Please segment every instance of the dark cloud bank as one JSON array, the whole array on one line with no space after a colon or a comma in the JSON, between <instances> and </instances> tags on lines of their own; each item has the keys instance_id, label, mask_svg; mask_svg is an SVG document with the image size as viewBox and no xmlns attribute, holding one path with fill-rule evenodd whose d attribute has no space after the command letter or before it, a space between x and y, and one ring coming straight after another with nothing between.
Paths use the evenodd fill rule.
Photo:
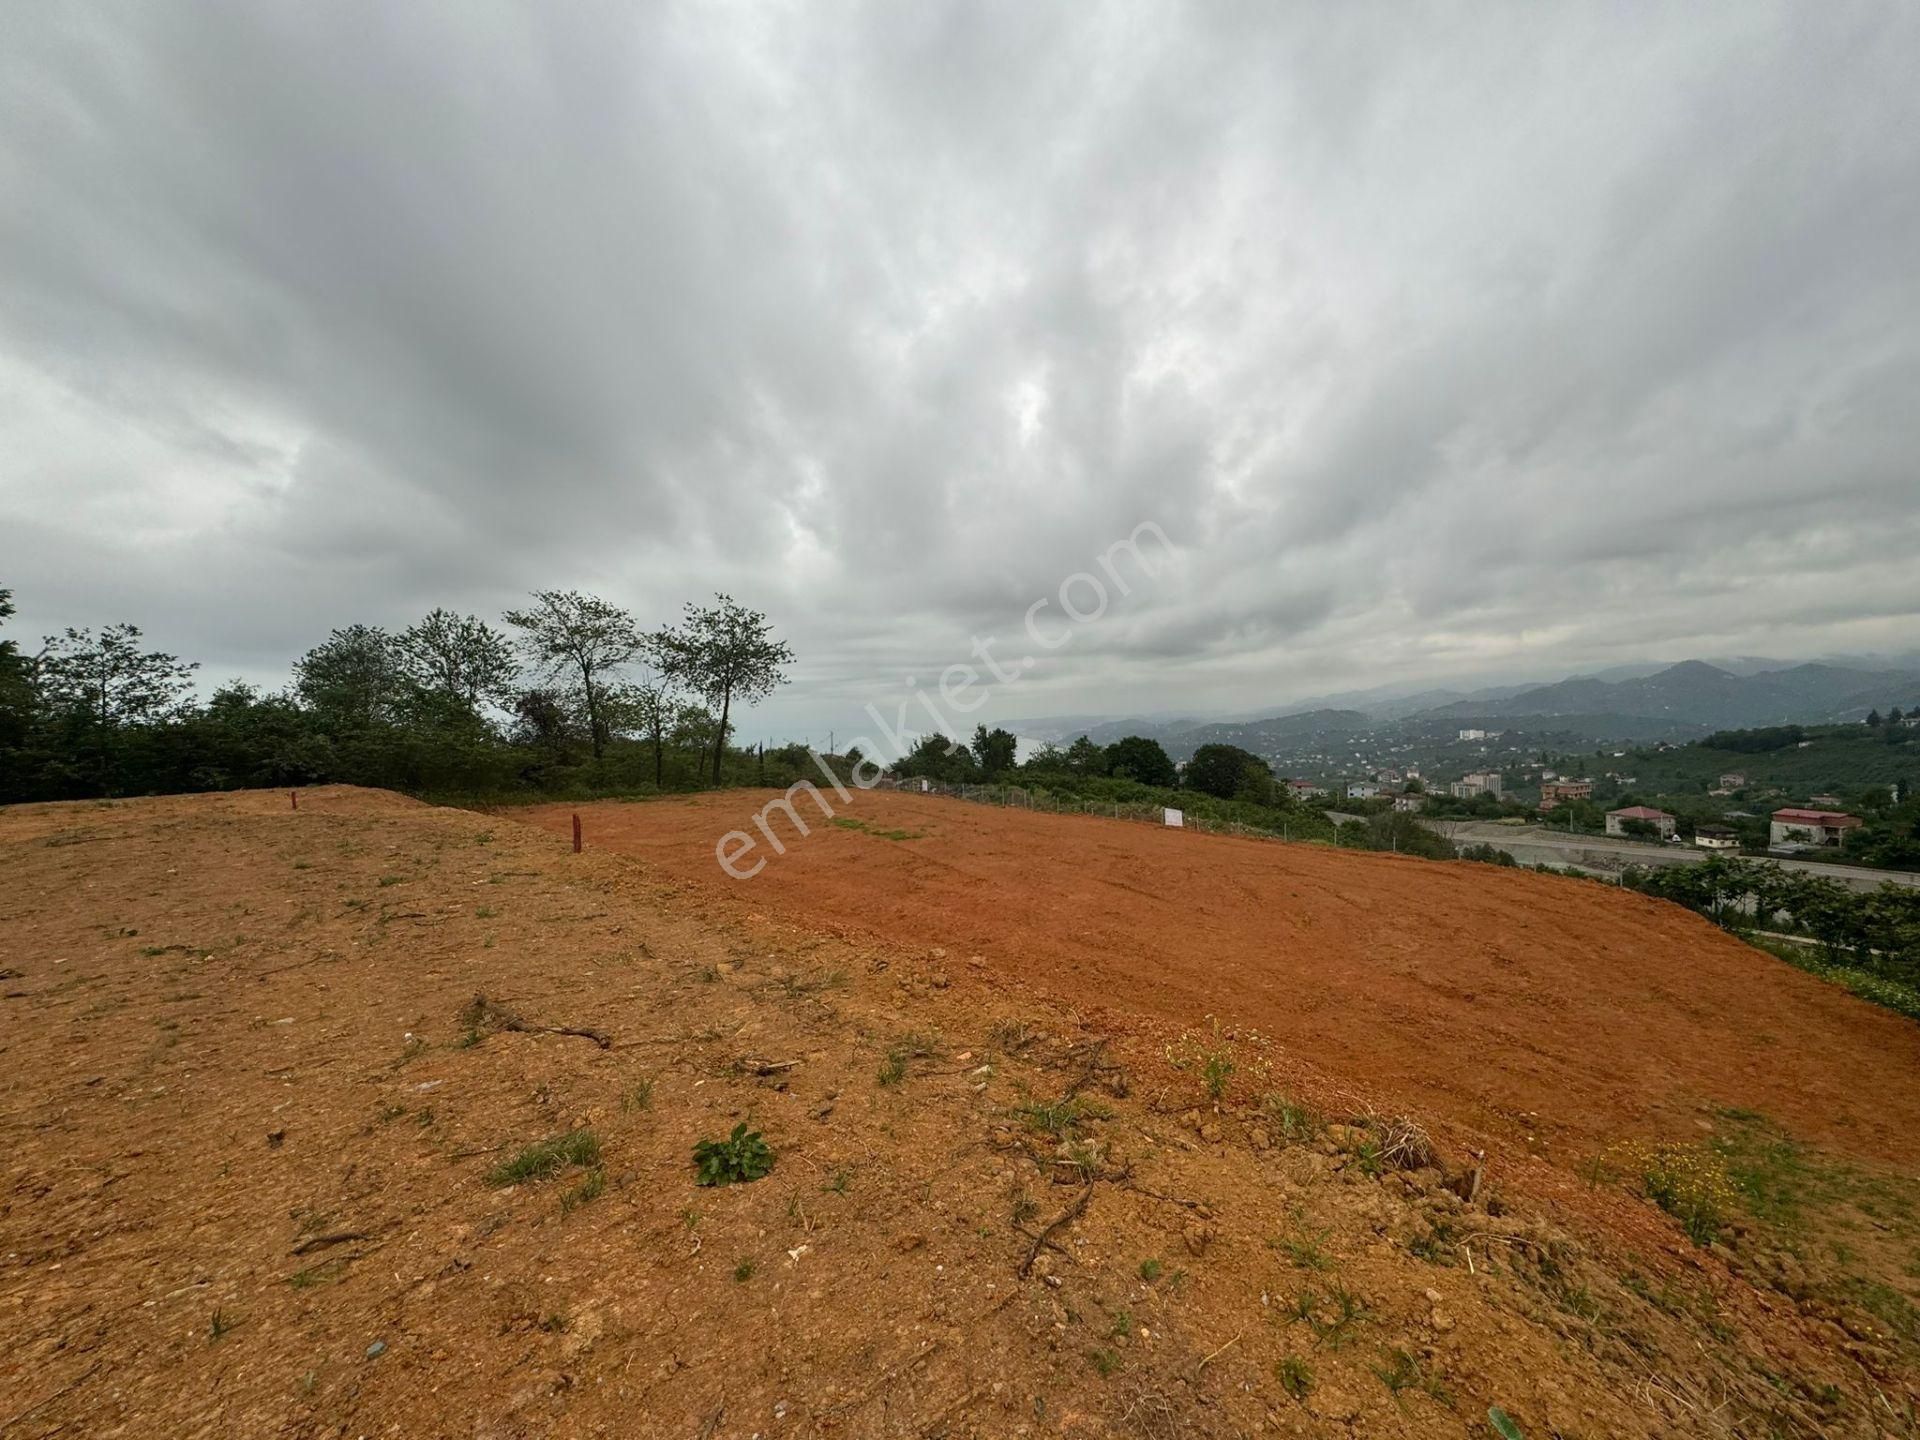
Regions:
<instances>
[{"instance_id":1,"label":"dark cloud bank","mask_svg":"<svg viewBox=\"0 0 1920 1440\"><path fill-rule=\"evenodd\" d=\"M772 612L803 658L794 688L748 728L821 729L967 655L974 636L1019 636L1024 611L1144 520L1161 526L1179 557L996 697L995 713L1259 707L1316 691L1719 654L1911 650L1920 608L1920 86L1920 9L1892 3L1713 6L744 6L30 5L9 17L0 74L0 583L16 588L26 630L130 618L210 670L269 679L337 622L404 623L440 602L493 615L535 585L591 587L659 618L718 587Z\"/></svg>"}]
</instances>

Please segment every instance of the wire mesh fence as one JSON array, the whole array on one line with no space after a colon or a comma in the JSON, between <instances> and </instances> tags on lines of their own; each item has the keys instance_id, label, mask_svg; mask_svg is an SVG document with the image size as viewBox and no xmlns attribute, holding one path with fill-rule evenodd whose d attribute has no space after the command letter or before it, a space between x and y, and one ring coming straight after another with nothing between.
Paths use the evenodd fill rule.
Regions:
<instances>
[{"instance_id":1,"label":"wire mesh fence","mask_svg":"<svg viewBox=\"0 0 1920 1440\"><path fill-rule=\"evenodd\" d=\"M955 784L919 777L885 778L878 781L875 788L896 790L902 793L935 795L981 804L1056 814L1090 815L1203 833L1272 840L1288 839L1288 835L1234 821L1222 820L1153 803L1089 799L1061 795L1041 789L1008 785ZM1177 822L1168 819L1170 814L1180 816Z\"/></svg>"}]
</instances>

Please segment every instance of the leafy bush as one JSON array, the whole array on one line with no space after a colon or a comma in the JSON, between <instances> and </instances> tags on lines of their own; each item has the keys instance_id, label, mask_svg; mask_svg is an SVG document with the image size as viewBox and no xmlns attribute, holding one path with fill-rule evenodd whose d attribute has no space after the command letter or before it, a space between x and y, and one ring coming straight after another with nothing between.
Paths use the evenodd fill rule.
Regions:
<instances>
[{"instance_id":1,"label":"leafy bush","mask_svg":"<svg viewBox=\"0 0 1920 1440\"><path fill-rule=\"evenodd\" d=\"M766 1176L774 1166L775 1154L758 1131L748 1131L745 1122L740 1122L725 1141L703 1140L694 1147L693 1156L697 1169L696 1184L703 1186L720 1186L737 1183L750 1183Z\"/></svg>"}]
</instances>

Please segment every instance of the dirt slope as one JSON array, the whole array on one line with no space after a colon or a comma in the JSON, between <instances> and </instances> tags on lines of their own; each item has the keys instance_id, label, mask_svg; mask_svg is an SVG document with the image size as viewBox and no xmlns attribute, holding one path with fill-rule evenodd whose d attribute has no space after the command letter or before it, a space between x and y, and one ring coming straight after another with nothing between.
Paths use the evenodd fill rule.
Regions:
<instances>
[{"instance_id":1,"label":"dirt slope","mask_svg":"<svg viewBox=\"0 0 1920 1440\"><path fill-rule=\"evenodd\" d=\"M1485 1435L1488 1406L1508 1409L1530 1436L1911 1434L1912 1354L1857 1307L1738 1235L1707 1251L1641 1200L1632 1241L1577 1233L1487 1189L1465 1203L1439 1168L1381 1166L1375 1132L1278 1104L1254 1083L1259 1047L1228 1042L1239 1068L1217 1106L1147 1038L1135 1044L945 948L835 933L518 825L358 791L235 795L0 812L0 1435L551 1437ZM778 1156L757 1184L697 1188L691 1147L746 1121ZM530 1143L584 1129L555 1174L494 1184ZM1882 1229L1911 1239L1898 1205L1886 1204Z\"/></svg>"},{"instance_id":2,"label":"dirt slope","mask_svg":"<svg viewBox=\"0 0 1920 1440\"><path fill-rule=\"evenodd\" d=\"M798 840L782 816L772 820L790 847L750 881L729 880L714 863L714 841L750 821L767 794L720 794L675 801L534 809L523 817L562 833L582 808L589 844L637 856L665 872L806 923L903 944L942 944L1125 1026L1143 1016L1189 1025L1207 1014L1262 1031L1313 1065L1395 1103L1572 1164L1625 1135L1693 1133L1704 1107L1746 1107L1776 1118L1795 1134L1864 1157L1920 1158L1920 1027L1819 982L1667 903L1568 877L1178 832L1135 823L1042 814L880 791L856 794L842 817L919 837L899 840L827 824Z\"/></svg>"}]
</instances>

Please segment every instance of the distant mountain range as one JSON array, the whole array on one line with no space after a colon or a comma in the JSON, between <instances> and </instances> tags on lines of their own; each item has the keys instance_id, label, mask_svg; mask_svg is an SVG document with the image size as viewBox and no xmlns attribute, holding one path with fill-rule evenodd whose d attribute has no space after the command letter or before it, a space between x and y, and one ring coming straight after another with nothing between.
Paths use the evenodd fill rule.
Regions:
<instances>
[{"instance_id":1,"label":"distant mountain range","mask_svg":"<svg viewBox=\"0 0 1920 1440\"><path fill-rule=\"evenodd\" d=\"M1064 744L1083 733L1102 745L1132 733L1159 739L1178 759L1205 743L1225 742L1262 754L1351 733L1394 729L1427 732L1453 727L1572 733L1590 738L1627 741L1694 738L1716 729L1861 720L1873 709L1920 707L1920 668L1887 669L1819 662L1772 666L1750 660L1730 663L1732 668L1693 659L1661 668L1631 666L1547 684L1494 686L1471 691L1435 689L1410 693L1362 692L1329 697L1264 718L1216 720L1194 717L1055 717L1022 725L1023 734Z\"/></svg>"}]
</instances>

